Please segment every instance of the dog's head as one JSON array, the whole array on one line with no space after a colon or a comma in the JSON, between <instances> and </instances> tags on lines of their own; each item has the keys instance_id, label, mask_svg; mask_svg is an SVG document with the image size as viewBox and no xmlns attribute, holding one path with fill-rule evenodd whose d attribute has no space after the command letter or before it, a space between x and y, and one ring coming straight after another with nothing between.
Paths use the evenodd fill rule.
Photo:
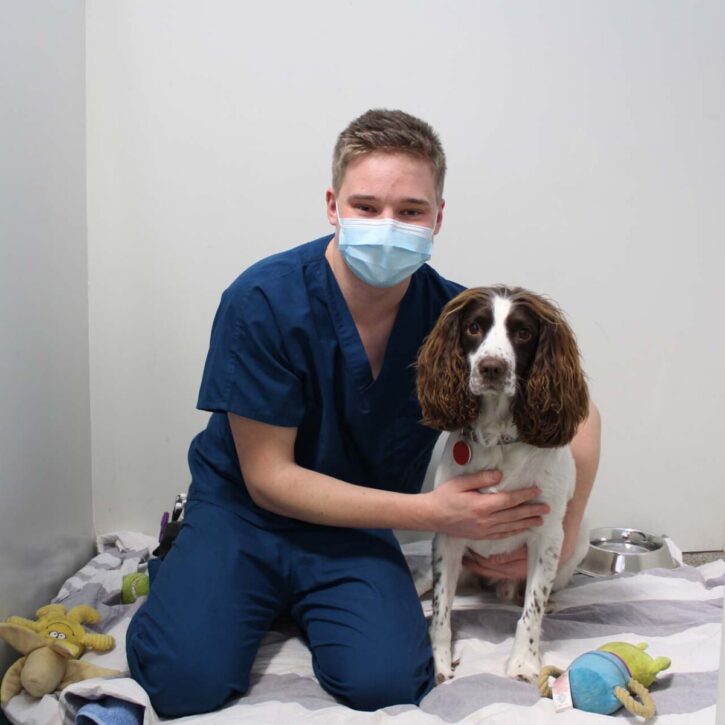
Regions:
<instances>
[{"instance_id":1,"label":"dog's head","mask_svg":"<svg viewBox=\"0 0 725 725\"><path fill-rule=\"evenodd\" d=\"M520 439L532 445L549 448L567 445L588 413L588 393L575 336L559 308L549 300L523 289L498 286L468 289L450 301L443 310L435 326L420 350L417 363L417 388L425 425L441 430L459 430L476 422L484 399L503 396L508 398Z\"/></svg>"}]
</instances>

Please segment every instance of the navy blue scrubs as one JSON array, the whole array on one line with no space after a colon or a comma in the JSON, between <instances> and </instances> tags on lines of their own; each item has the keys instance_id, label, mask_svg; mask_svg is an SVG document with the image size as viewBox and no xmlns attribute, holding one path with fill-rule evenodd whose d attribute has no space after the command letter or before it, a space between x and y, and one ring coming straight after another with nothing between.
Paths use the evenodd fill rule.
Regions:
<instances>
[{"instance_id":1,"label":"navy blue scrubs","mask_svg":"<svg viewBox=\"0 0 725 725\"><path fill-rule=\"evenodd\" d=\"M425 621L400 549L391 531L323 527L280 516L256 506L249 495L241 473L227 416L229 412L273 425L297 428L295 459L299 465L355 484L408 493L419 492L438 433L420 425L413 364L418 350L446 302L463 289L425 265L413 275L398 312L378 377L374 379L354 322L324 254L331 235L263 260L249 268L224 292L214 323L197 407L212 412L206 429L193 439L188 456L192 479L183 529L156 576L147 601L130 625L127 642L130 671L148 692L155 708L162 716L173 717L212 710L248 689L250 669L261 639L279 614L289 612L300 626L310 646L314 671L322 686L351 708L370 710L398 703L418 702L432 685L433 673Z\"/></svg>"}]
</instances>

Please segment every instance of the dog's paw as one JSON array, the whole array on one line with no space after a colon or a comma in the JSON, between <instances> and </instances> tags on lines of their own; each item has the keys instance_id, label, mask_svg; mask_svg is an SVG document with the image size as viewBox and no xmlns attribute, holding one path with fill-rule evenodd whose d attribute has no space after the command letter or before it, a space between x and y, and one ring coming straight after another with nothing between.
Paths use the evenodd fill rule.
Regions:
<instances>
[{"instance_id":1,"label":"dog's paw","mask_svg":"<svg viewBox=\"0 0 725 725\"><path fill-rule=\"evenodd\" d=\"M506 667L506 675L511 678L527 682L536 682L538 678L538 674L540 669L540 664L537 658L531 656L521 657L512 656L509 660Z\"/></svg>"},{"instance_id":2,"label":"dog's paw","mask_svg":"<svg viewBox=\"0 0 725 725\"><path fill-rule=\"evenodd\" d=\"M435 677L436 685L440 685L444 683L448 679L452 679L453 675L452 670L450 673L442 672L437 672Z\"/></svg>"},{"instance_id":3,"label":"dog's paw","mask_svg":"<svg viewBox=\"0 0 725 725\"><path fill-rule=\"evenodd\" d=\"M446 662L435 662L435 676L436 684L439 685L449 679L453 678L455 670L459 664L460 660L456 660L452 662L449 660Z\"/></svg>"}]
</instances>

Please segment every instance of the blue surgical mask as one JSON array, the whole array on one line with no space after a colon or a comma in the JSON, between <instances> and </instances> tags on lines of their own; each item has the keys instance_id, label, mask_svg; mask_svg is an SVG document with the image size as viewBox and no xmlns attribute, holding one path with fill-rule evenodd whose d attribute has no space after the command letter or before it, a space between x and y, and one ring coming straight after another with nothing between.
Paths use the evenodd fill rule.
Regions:
<instances>
[{"instance_id":1,"label":"blue surgical mask","mask_svg":"<svg viewBox=\"0 0 725 725\"><path fill-rule=\"evenodd\" d=\"M392 287L414 273L431 257L434 229L419 225L401 222L388 218L377 219L359 218L340 218L338 213L339 228L338 237L338 248L349 268L363 281L372 286L379 287Z\"/></svg>"}]
</instances>

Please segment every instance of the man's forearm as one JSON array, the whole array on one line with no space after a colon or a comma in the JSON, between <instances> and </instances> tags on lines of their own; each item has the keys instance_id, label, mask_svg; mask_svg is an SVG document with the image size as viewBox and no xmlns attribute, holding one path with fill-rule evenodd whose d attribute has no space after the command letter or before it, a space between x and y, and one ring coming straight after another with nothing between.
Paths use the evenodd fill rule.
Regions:
<instances>
[{"instance_id":1,"label":"man's forearm","mask_svg":"<svg viewBox=\"0 0 725 725\"><path fill-rule=\"evenodd\" d=\"M595 479L599 463L601 442L601 418L597 407L591 402L588 418L583 422L571 444L571 449L576 467L576 485L575 492L569 503L564 520L564 530L565 536L562 554L562 561L566 560L573 552L577 535Z\"/></svg>"},{"instance_id":2,"label":"man's forearm","mask_svg":"<svg viewBox=\"0 0 725 725\"><path fill-rule=\"evenodd\" d=\"M294 463L287 463L267 473L268 478L264 487L256 487L248 484L253 500L261 507L281 515L323 525L358 528L393 528L426 531L434 527L431 511L424 494L416 495L388 491L350 484L320 473L303 468Z\"/></svg>"}]
</instances>

